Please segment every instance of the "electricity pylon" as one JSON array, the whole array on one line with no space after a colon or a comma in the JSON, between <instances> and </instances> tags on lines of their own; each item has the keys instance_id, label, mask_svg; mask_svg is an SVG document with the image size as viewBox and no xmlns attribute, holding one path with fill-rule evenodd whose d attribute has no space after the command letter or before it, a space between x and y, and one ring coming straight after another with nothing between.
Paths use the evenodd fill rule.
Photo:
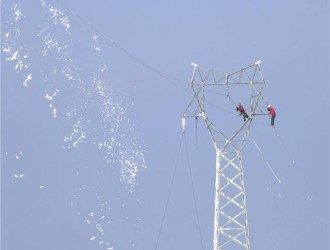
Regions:
<instances>
[{"instance_id":1,"label":"electricity pylon","mask_svg":"<svg viewBox=\"0 0 330 250\"><path fill-rule=\"evenodd\" d=\"M242 157L243 147L249 133L251 124L257 112L264 114L261 107L259 107L259 102L263 99L262 92L265 82L262 75L260 67L261 60L230 74L226 74L218 79L214 70L208 70L204 76L198 64L192 63L194 68L191 80L191 85L193 96L184 114L182 123L184 128L187 118L203 119L204 121L216 152L215 206L214 225L214 250L233 249L250 249L245 186L244 179ZM232 123L228 114L232 113L229 109L237 111L236 106L235 99L240 100L245 106L248 117L235 118ZM216 107L220 109L215 114L211 112L211 107ZM216 119L220 123L222 123L223 129L220 129L215 123ZM216 96L211 104L211 98L209 98L212 94Z\"/></svg>"}]
</instances>

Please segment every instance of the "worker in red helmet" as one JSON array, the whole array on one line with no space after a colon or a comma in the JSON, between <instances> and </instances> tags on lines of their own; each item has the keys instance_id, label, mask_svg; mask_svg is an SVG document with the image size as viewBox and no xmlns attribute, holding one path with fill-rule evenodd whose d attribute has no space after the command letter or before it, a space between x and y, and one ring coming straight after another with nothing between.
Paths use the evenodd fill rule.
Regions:
<instances>
[{"instance_id":1,"label":"worker in red helmet","mask_svg":"<svg viewBox=\"0 0 330 250\"><path fill-rule=\"evenodd\" d=\"M269 113L268 113L271 117L271 126L274 126L275 119L276 115L276 111L275 111L274 107L273 107L270 105L267 106L267 111L269 111Z\"/></svg>"},{"instance_id":2,"label":"worker in red helmet","mask_svg":"<svg viewBox=\"0 0 330 250\"><path fill-rule=\"evenodd\" d=\"M236 108L237 111L239 111L241 116L243 116L244 123L246 120L247 119L249 119L249 117L246 112L244 108L241 104L242 103L239 103Z\"/></svg>"}]
</instances>

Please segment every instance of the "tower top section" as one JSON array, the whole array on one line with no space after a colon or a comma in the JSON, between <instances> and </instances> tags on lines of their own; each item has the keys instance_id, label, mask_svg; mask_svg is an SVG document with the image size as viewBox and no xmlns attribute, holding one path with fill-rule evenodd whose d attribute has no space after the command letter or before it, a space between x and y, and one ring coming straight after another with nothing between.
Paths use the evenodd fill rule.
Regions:
<instances>
[{"instance_id":1,"label":"tower top section","mask_svg":"<svg viewBox=\"0 0 330 250\"><path fill-rule=\"evenodd\" d=\"M235 151L241 148L249 132L250 126L256 114L266 114L267 103L263 97L262 93L265 83L260 66L261 60L257 61L232 73L221 73L212 69L205 69L196 63L192 62L193 71L190 83L192 91L192 98L187 107L183 115L183 119L194 118L198 119L200 118L205 121L214 145L216 149L224 149L229 146ZM238 119L238 114L243 117Z\"/></svg>"}]
</instances>

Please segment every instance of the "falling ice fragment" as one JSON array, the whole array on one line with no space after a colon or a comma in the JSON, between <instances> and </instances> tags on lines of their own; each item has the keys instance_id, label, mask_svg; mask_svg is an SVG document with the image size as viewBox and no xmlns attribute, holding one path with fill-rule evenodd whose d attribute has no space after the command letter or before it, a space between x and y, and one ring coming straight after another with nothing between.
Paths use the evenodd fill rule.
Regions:
<instances>
[{"instance_id":1,"label":"falling ice fragment","mask_svg":"<svg viewBox=\"0 0 330 250\"><path fill-rule=\"evenodd\" d=\"M28 83L32 78L32 74L29 74L26 78L24 82L23 83L24 86L27 87L28 87Z\"/></svg>"}]
</instances>

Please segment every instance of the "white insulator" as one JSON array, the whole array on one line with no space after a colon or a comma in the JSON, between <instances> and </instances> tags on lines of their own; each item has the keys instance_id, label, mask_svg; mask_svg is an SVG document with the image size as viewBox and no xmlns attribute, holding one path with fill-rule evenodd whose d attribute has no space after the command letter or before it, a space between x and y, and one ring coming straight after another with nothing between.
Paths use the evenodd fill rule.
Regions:
<instances>
[{"instance_id":1,"label":"white insulator","mask_svg":"<svg viewBox=\"0 0 330 250\"><path fill-rule=\"evenodd\" d=\"M258 65L262 63L262 62L263 61L259 60L254 63L257 65Z\"/></svg>"},{"instance_id":2,"label":"white insulator","mask_svg":"<svg viewBox=\"0 0 330 250\"><path fill-rule=\"evenodd\" d=\"M197 64L193 62L190 64L196 68L198 67L198 64Z\"/></svg>"},{"instance_id":3,"label":"white insulator","mask_svg":"<svg viewBox=\"0 0 330 250\"><path fill-rule=\"evenodd\" d=\"M182 131L185 132L186 122L186 118L184 117L182 117L181 123L182 127Z\"/></svg>"}]
</instances>

